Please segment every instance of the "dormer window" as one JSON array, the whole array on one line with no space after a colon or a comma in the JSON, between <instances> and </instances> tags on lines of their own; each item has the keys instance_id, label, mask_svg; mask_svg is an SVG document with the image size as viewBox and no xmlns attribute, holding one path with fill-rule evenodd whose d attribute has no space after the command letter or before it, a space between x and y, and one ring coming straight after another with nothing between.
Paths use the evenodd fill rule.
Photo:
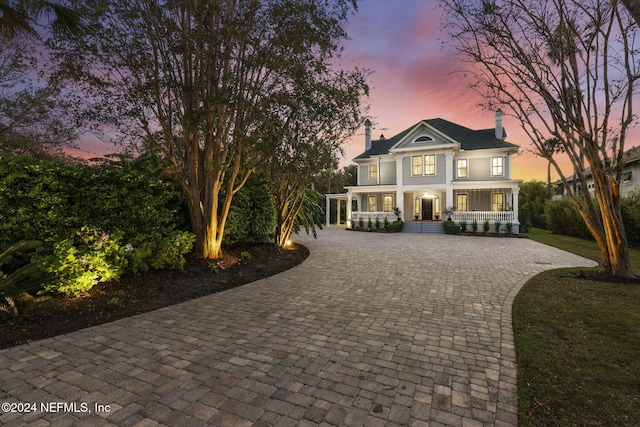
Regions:
<instances>
[{"instance_id":1,"label":"dormer window","mask_svg":"<svg viewBox=\"0 0 640 427\"><path fill-rule=\"evenodd\" d=\"M432 137L428 136L421 136L414 140L414 143L426 142L433 141L435 140Z\"/></svg>"}]
</instances>

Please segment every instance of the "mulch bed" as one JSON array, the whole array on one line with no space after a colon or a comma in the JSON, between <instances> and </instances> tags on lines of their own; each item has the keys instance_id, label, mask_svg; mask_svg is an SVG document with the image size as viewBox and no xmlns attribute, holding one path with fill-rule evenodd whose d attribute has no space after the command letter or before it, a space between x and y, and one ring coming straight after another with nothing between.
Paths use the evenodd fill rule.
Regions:
<instances>
[{"instance_id":1,"label":"mulch bed","mask_svg":"<svg viewBox=\"0 0 640 427\"><path fill-rule=\"evenodd\" d=\"M37 312L32 307L25 309L16 317L0 312L0 348L7 348L41 339L59 335L157 309L240 286L281 272L300 264L310 254L305 246L297 245L287 250L282 250L272 244L225 247L222 260L209 261L189 256L183 270L155 270L141 274L122 277L120 281L103 283L96 286L88 293L74 298L56 297L38 306Z\"/></svg>"}]
</instances>

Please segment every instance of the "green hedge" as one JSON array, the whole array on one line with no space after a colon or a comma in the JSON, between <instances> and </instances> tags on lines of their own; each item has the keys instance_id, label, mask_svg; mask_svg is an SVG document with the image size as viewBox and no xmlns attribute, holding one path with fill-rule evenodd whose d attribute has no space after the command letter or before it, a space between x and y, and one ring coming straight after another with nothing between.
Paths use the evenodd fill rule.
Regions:
<instances>
[{"instance_id":1,"label":"green hedge","mask_svg":"<svg viewBox=\"0 0 640 427\"><path fill-rule=\"evenodd\" d=\"M263 178L254 173L239 192L234 195L227 220L223 237L223 242L227 244L246 243L269 243L274 241L274 235L277 224L275 207L269 195Z\"/></svg>"},{"instance_id":2,"label":"green hedge","mask_svg":"<svg viewBox=\"0 0 640 427\"><path fill-rule=\"evenodd\" d=\"M621 207L623 220L628 240L635 245L640 244L640 188L632 192L621 200Z\"/></svg>"},{"instance_id":3,"label":"green hedge","mask_svg":"<svg viewBox=\"0 0 640 427\"><path fill-rule=\"evenodd\" d=\"M174 231L179 194L171 183L162 181L148 174L117 168L102 170L85 165L59 161L45 161L23 156L11 156L0 153L0 250L22 240L35 240L51 242L73 237L77 231L86 226L93 226L108 232L119 229L125 236L146 235L152 238Z\"/></svg>"},{"instance_id":4,"label":"green hedge","mask_svg":"<svg viewBox=\"0 0 640 427\"><path fill-rule=\"evenodd\" d=\"M547 220L547 228L557 234L562 234L581 237L589 237L591 236L582 218L579 214L577 209L571 201L567 198L557 200L549 201L545 204L545 213Z\"/></svg>"},{"instance_id":5,"label":"green hedge","mask_svg":"<svg viewBox=\"0 0 640 427\"><path fill-rule=\"evenodd\" d=\"M561 234L582 237L592 237L577 209L569 199L559 199L561 200L548 201L545 206L545 210L547 222L547 228L557 234ZM640 190L635 190L626 196L621 198L621 210L625 231L629 242L636 245L640 243Z\"/></svg>"},{"instance_id":6,"label":"green hedge","mask_svg":"<svg viewBox=\"0 0 640 427\"><path fill-rule=\"evenodd\" d=\"M32 240L45 243L38 259L56 274L56 281L46 289L72 294L84 292L100 281L116 279L125 271L140 271L152 268L180 267L184 262L184 255L190 251L193 243L193 235L177 228L175 220L179 217L179 193L172 183L162 181L147 173L119 168L98 169L84 164L59 161L46 161L23 156L0 154L0 251L18 242Z\"/></svg>"},{"instance_id":7,"label":"green hedge","mask_svg":"<svg viewBox=\"0 0 640 427\"><path fill-rule=\"evenodd\" d=\"M447 234L451 234L455 235L461 233L461 226L452 221L445 221L444 223L445 233Z\"/></svg>"}]
</instances>

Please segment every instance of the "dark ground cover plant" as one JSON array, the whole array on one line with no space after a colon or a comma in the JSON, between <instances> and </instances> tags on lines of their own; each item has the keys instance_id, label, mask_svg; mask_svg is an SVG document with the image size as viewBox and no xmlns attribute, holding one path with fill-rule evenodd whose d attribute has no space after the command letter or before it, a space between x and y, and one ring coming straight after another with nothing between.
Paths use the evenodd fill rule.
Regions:
<instances>
[{"instance_id":1,"label":"dark ground cover plant","mask_svg":"<svg viewBox=\"0 0 640 427\"><path fill-rule=\"evenodd\" d=\"M515 339L518 361L519 419L521 426L587 426L637 426L640 419L640 305L640 279L617 279L605 273L602 267L563 269L545 272L532 278L521 290L514 303L513 312ZM530 238L598 261L602 258L599 249L593 240L555 234L534 228L529 234ZM636 275L640 275L640 250L631 250L632 267Z\"/></svg>"},{"instance_id":2,"label":"dark ground cover plant","mask_svg":"<svg viewBox=\"0 0 640 427\"><path fill-rule=\"evenodd\" d=\"M205 260L187 255L183 269L169 270L152 270L145 273L124 275L120 280L101 283L77 297L70 297L59 294L42 300L34 305L31 301L17 301L24 306L17 317L0 311L0 348L6 348L66 333L157 309L229 289L282 272L299 264L309 255L308 249L296 244L288 250L279 249L274 244L225 245L223 258L218 260Z\"/></svg>"}]
</instances>

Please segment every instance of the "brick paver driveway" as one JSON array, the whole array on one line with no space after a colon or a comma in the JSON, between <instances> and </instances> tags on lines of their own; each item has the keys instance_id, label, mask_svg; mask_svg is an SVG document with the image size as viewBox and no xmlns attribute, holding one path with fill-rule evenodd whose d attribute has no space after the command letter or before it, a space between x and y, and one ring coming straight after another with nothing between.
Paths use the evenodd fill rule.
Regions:
<instances>
[{"instance_id":1,"label":"brick paver driveway","mask_svg":"<svg viewBox=\"0 0 640 427\"><path fill-rule=\"evenodd\" d=\"M322 231L317 241L303 235L298 238L311 249L311 257L298 267L271 278L197 300L52 339L0 352L0 424L15 426L123 425L214 426L305 425L346 426L474 426L513 425L517 424L516 369L511 322L511 303L520 286L533 274L550 268L593 265L591 261L524 239L349 232L333 228ZM32 413L10 413L7 409Z\"/></svg>"}]
</instances>

